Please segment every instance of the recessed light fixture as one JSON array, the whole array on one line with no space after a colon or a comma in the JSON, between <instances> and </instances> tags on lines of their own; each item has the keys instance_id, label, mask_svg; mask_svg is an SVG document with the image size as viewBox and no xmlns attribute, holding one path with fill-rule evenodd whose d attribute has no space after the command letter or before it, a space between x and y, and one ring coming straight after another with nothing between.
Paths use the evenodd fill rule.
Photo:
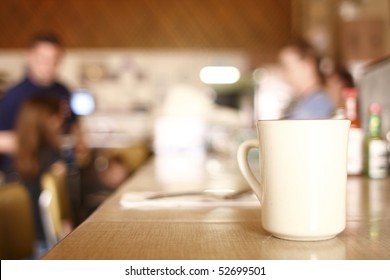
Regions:
<instances>
[{"instance_id":1,"label":"recessed light fixture","mask_svg":"<svg viewBox=\"0 0 390 280\"><path fill-rule=\"evenodd\" d=\"M200 77L201 81L207 84L232 84L236 82L240 79L240 72L236 67L230 66L207 66L203 68L202 68L200 72Z\"/></svg>"}]
</instances>

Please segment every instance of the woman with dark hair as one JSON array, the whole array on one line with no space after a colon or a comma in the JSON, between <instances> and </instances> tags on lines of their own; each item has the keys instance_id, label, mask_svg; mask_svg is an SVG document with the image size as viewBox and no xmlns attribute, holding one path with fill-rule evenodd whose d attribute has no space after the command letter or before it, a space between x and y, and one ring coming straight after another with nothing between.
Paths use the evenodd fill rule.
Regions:
<instances>
[{"instance_id":1,"label":"woman with dark hair","mask_svg":"<svg viewBox=\"0 0 390 280\"><path fill-rule=\"evenodd\" d=\"M35 94L28 98L22 105L16 124L16 137L17 147L14 157L14 167L30 194L33 205L36 233L38 256L48 249L47 246L38 203L41 190L41 178L44 173L50 169L66 169L66 166L62 159L60 143L60 135L62 130L63 118L61 100L52 94Z\"/></svg>"},{"instance_id":2,"label":"woman with dark hair","mask_svg":"<svg viewBox=\"0 0 390 280\"><path fill-rule=\"evenodd\" d=\"M279 58L283 73L287 82L292 86L297 96L287 110L285 118L290 119L325 119L333 117L334 105L331 98L323 89L325 80L320 68L320 57L311 45L303 40L299 39L284 46L280 52Z\"/></svg>"},{"instance_id":3,"label":"woman with dark hair","mask_svg":"<svg viewBox=\"0 0 390 280\"><path fill-rule=\"evenodd\" d=\"M353 77L349 71L344 67L340 66L336 66L332 72L327 78L326 83L327 89L336 107L344 107L344 102L342 94L343 89L346 88L351 88L355 86Z\"/></svg>"}]
</instances>

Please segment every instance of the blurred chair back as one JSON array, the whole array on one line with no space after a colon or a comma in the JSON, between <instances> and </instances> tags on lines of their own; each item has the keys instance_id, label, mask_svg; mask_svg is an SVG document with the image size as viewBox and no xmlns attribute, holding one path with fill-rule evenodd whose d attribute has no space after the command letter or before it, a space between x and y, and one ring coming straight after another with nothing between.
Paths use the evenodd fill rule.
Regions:
<instances>
[{"instance_id":1,"label":"blurred chair back","mask_svg":"<svg viewBox=\"0 0 390 280\"><path fill-rule=\"evenodd\" d=\"M33 256L35 237L33 211L31 199L27 191L24 186L17 184L8 184L0 186L0 259L27 259Z\"/></svg>"},{"instance_id":2,"label":"blurred chair back","mask_svg":"<svg viewBox=\"0 0 390 280\"><path fill-rule=\"evenodd\" d=\"M39 203L43 225L43 226L49 247L55 245L58 241L62 239L64 230L63 225L63 220L71 221L72 217L69 194L66 177L66 169L62 170L51 170L43 174L41 181L42 191L39 199Z\"/></svg>"},{"instance_id":3,"label":"blurred chair back","mask_svg":"<svg viewBox=\"0 0 390 280\"><path fill-rule=\"evenodd\" d=\"M384 134L390 131L390 91L389 93L390 85L390 57L387 57L368 66L366 71L360 83L360 108L363 125L367 131L368 117L368 108L371 103L376 102L382 105L382 131Z\"/></svg>"}]
</instances>

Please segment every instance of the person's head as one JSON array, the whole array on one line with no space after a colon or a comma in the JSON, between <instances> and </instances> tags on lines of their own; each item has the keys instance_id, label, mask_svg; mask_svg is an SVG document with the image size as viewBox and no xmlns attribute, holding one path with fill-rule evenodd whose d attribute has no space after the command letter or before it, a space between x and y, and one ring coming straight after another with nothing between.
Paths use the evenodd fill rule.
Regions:
<instances>
[{"instance_id":1,"label":"person's head","mask_svg":"<svg viewBox=\"0 0 390 280\"><path fill-rule=\"evenodd\" d=\"M354 87L354 81L353 77L349 71L344 67L340 66L337 66L328 77L327 82L329 81L332 82L337 83L338 86L343 88L344 87Z\"/></svg>"},{"instance_id":2,"label":"person's head","mask_svg":"<svg viewBox=\"0 0 390 280\"><path fill-rule=\"evenodd\" d=\"M342 90L345 88L350 87L354 87L354 81L353 77L347 69L341 66L337 66L333 71L327 78L326 83L327 89L331 96L334 102L338 107L342 107L343 106L342 101Z\"/></svg>"},{"instance_id":3,"label":"person's head","mask_svg":"<svg viewBox=\"0 0 390 280\"><path fill-rule=\"evenodd\" d=\"M27 178L36 175L39 169L39 150L45 147L50 147L55 149L59 149L59 136L63 120L61 112L61 104L59 99L50 94L40 95L42 94L36 94L29 98L24 102L20 111L16 125L16 130L17 146L15 158L16 169L22 177Z\"/></svg>"},{"instance_id":4,"label":"person's head","mask_svg":"<svg viewBox=\"0 0 390 280\"><path fill-rule=\"evenodd\" d=\"M63 48L61 43L59 39L53 34L48 33L46 34L39 34L34 37L31 41L27 56L28 68L30 78L35 82L42 85L49 85L54 82L56 75L59 63L61 59L63 52Z\"/></svg>"},{"instance_id":5,"label":"person's head","mask_svg":"<svg viewBox=\"0 0 390 280\"><path fill-rule=\"evenodd\" d=\"M323 84L323 76L320 70L320 57L312 46L303 39L297 39L285 45L281 50L279 55L279 59L285 79L296 91L299 94L303 95L314 89L316 89Z\"/></svg>"}]
</instances>

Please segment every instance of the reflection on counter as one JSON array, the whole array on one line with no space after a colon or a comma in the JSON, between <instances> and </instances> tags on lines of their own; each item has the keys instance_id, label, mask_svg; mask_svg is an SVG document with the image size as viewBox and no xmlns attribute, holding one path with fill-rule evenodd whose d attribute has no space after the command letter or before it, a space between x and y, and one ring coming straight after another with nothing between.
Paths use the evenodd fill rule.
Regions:
<instances>
[{"instance_id":1,"label":"reflection on counter","mask_svg":"<svg viewBox=\"0 0 390 280\"><path fill-rule=\"evenodd\" d=\"M349 220L348 227L351 230L355 230L364 231L364 235L365 239L361 240L356 240L356 242L367 242L367 239L374 242L370 244L372 250L375 250L375 242L379 242L381 239L389 234L388 230L383 225L382 217L390 214L390 209L386 203L386 196L388 187L386 179L376 180L360 177L353 177L348 178L348 194L347 215L347 220ZM366 227L362 228L362 223Z\"/></svg>"},{"instance_id":2,"label":"reflection on counter","mask_svg":"<svg viewBox=\"0 0 390 280\"><path fill-rule=\"evenodd\" d=\"M261 243L260 252L264 259L268 259L273 260L277 259L286 260L296 259L299 260L339 260L346 259L346 245L341 238L336 237L332 239L318 242L308 242L304 244L300 243L283 240L275 238L269 238L265 240Z\"/></svg>"}]
</instances>

